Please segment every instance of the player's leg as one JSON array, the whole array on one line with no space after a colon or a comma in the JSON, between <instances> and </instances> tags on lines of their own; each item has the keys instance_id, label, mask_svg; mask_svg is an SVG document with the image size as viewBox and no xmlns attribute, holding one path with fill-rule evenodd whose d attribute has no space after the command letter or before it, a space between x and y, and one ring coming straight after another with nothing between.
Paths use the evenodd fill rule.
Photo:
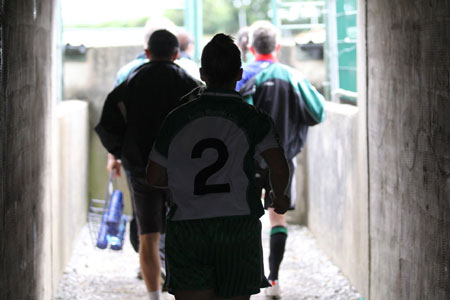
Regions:
<instances>
[{"instance_id":1,"label":"player's leg","mask_svg":"<svg viewBox=\"0 0 450 300\"><path fill-rule=\"evenodd\" d=\"M160 234L165 232L165 210L166 192L161 189L156 189L152 187L146 182L144 178L131 176L130 180L134 196L135 210L138 226L140 236L139 251L140 264L144 281L149 295L149 299L161 299L161 263L159 251L159 246Z\"/></svg>"},{"instance_id":2,"label":"player's leg","mask_svg":"<svg viewBox=\"0 0 450 300\"><path fill-rule=\"evenodd\" d=\"M259 165L256 165L256 174L255 181L256 185L259 190L265 190L265 194L261 192L261 196L264 201L264 208L268 210L270 223L272 229L270 235L269 262L269 276L268 278L271 286L265 289L265 294L270 297L279 298L281 295L278 282L278 275L279 269L284 253L287 235L276 231L280 229L286 229L287 234L287 227L285 215L280 215L274 212L274 208L270 208L271 203L270 192L271 188L268 169L260 169Z\"/></svg>"},{"instance_id":3,"label":"player's leg","mask_svg":"<svg viewBox=\"0 0 450 300\"><path fill-rule=\"evenodd\" d=\"M126 178L127 182L128 189L130 193L132 212L132 217L129 223L129 239L132 246L135 251L139 256L139 237L137 219L135 212L135 205L134 194L132 188L131 177L131 173L127 170L125 169ZM138 268L136 277L141 280L143 279L142 274L142 272L140 266Z\"/></svg>"},{"instance_id":4,"label":"player's leg","mask_svg":"<svg viewBox=\"0 0 450 300\"><path fill-rule=\"evenodd\" d=\"M285 214L281 215L276 213L273 208L268 208L269 214L269 218L271 227L270 236L269 270L269 274L268 278L272 286L272 287L266 290L266 295L276 298L281 297L280 285L278 281L280 266L284 256L285 248L288 235L287 223ZM288 161L290 172L290 180L288 188L288 195L291 199L291 205L290 210L294 210L295 206L296 195L295 172L296 162L294 157L293 159ZM265 199L265 203L270 202L270 199ZM270 189L270 187L266 185L266 189Z\"/></svg>"},{"instance_id":5,"label":"player's leg","mask_svg":"<svg viewBox=\"0 0 450 300\"><path fill-rule=\"evenodd\" d=\"M281 291L280 284L278 280L279 271L281 263L283 259L287 237L287 226L286 219L285 215L282 215L275 213L273 208L269 208L269 217L271 225L270 240L269 267L269 274L268 279L271 285L270 287L265 290L265 294L270 297L277 299L281 298Z\"/></svg>"},{"instance_id":6,"label":"player's leg","mask_svg":"<svg viewBox=\"0 0 450 300\"><path fill-rule=\"evenodd\" d=\"M261 175L260 180L262 188L266 191L264 198L264 207L268 210L271 229L270 236L269 259L269 280L273 286L278 279L278 274L280 265L283 258L287 236L287 224L285 215L277 214L271 206L270 192L271 186L270 187L269 171L260 172ZM265 293L275 297L278 292L269 288ZM275 295L271 295L273 291Z\"/></svg>"},{"instance_id":7,"label":"player's leg","mask_svg":"<svg viewBox=\"0 0 450 300\"><path fill-rule=\"evenodd\" d=\"M140 247L139 251L140 263L142 271L143 278L145 282L148 291L150 292L157 291L161 289L161 279L160 275L161 265L159 254L159 244L160 232L156 233L149 233L140 235Z\"/></svg>"},{"instance_id":8,"label":"player's leg","mask_svg":"<svg viewBox=\"0 0 450 300\"><path fill-rule=\"evenodd\" d=\"M270 239L269 269L270 271L268 279L272 282L278 280L278 275L280 266L284 255L286 242L287 238L287 224L285 215L281 215L276 213L273 208L269 208L269 217L271 226Z\"/></svg>"}]
</instances>

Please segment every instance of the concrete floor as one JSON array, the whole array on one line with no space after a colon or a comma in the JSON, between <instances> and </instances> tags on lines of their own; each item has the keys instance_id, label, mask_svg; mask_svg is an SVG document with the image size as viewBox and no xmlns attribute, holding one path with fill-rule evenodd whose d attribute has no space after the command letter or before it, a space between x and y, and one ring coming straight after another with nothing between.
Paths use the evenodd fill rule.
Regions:
<instances>
[{"instance_id":1,"label":"concrete floor","mask_svg":"<svg viewBox=\"0 0 450 300\"><path fill-rule=\"evenodd\" d=\"M138 257L128 242L122 251L118 252L95 249L93 245L88 229L86 225L80 235L73 253L59 286L56 300L94 299L146 299L144 283L136 278L136 271L138 267ZM280 274L280 283L283 293L283 300L318 299L349 300L361 299L361 297L342 274L317 247L314 238L307 228L295 225L290 225L287 247ZM269 224L267 214L262 217L263 229L263 242L266 266L267 265ZM259 300L266 299L263 292L259 294L252 296L251 300ZM164 296L166 300L171 300L175 298L165 292Z\"/></svg>"}]
</instances>

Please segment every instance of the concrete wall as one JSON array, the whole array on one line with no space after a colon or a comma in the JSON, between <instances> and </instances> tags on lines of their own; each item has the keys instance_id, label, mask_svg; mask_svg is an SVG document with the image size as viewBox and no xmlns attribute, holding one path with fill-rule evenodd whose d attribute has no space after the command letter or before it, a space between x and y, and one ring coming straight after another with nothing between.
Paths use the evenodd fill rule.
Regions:
<instances>
[{"instance_id":1,"label":"concrete wall","mask_svg":"<svg viewBox=\"0 0 450 300\"><path fill-rule=\"evenodd\" d=\"M52 299L63 269L69 257L75 239L81 226L86 222L87 151L87 104L78 102L62 103L56 106L55 89L56 70L55 65L56 50L54 18L58 15L54 12L55 0L13 0L0 2L0 45L1 51L0 78L0 158L1 162L0 173L0 299Z\"/></svg>"},{"instance_id":2,"label":"concrete wall","mask_svg":"<svg viewBox=\"0 0 450 300\"><path fill-rule=\"evenodd\" d=\"M367 199L358 197L358 187L367 182L362 182L357 150L359 143L363 142L358 139L358 107L348 105L326 102L325 104L326 118L324 122L310 129L305 149L306 159L307 201L307 224L316 237L319 244L350 279L361 293L367 295L368 287L368 220Z\"/></svg>"},{"instance_id":3,"label":"concrete wall","mask_svg":"<svg viewBox=\"0 0 450 300\"><path fill-rule=\"evenodd\" d=\"M450 108L450 1L375 0L366 2L367 8L367 91L370 193L371 299L450 299Z\"/></svg>"},{"instance_id":4,"label":"concrete wall","mask_svg":"<svg viewBox=\"0 0 450 300\"><path fill-rule=\"evenodd\" d=\"M0 232L1 237L0 254L0 299L39 299L49 294L50 283L45 281L49 274L49 269L45 265L48 261L50 234L47 225L47 210L51 195L46 188L49 176L48 160L51 104L51 59L53 6L54 0L7 0L1 2L0 8L2 33L1 41L2 59L1 69L0 114L1 157Z\"/></svg>"},{"instance_id":5,"label":"concrete wall","mask_svg":"<svg viewBox=\"0 0 450 300\"><path fill-rule=\"evenodd\" d=\"M319 243L365 297L371 299L450 299L450 154L450 50L450 1L392 1L384 0L366 1L360 0L359 5L358 82L358 108L354 112L327 105L327 119L323 124L311 129L306 148L307 167L308 223Z\"/></svg>"},{"instance_id":6,"label":"concrete wall","mask_svg":"<svg viewBox=\"0 0 450 300\"><path fill-rule=\"evenodd\" d=\"M52 152L52 193L51 216L51 228L52 238L51 242L52 282L53 289L57 288L59 280L72 253L73 247L80 230L87 220L87 203L88 195L87 191L88 165L88 123L89 117L88 102L73 100L59 102L54 108L52 140L53 147Z\"/></svg>"}]
</instances>

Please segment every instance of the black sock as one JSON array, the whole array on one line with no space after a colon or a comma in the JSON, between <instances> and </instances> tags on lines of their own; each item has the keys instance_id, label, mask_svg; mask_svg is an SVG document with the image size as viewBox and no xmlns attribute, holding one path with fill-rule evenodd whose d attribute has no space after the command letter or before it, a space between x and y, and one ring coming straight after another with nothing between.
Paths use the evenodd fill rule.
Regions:
<instances>
[{"instance_id":1,"label":"black sock","mask_svg":"<svg viewBox=\"0 0 450 300\"><path fill-rule=\"evenodd\" d=\"M278 280L278 274L280 265L282 261L284 255L287 236L287 228L283 226L277 226L272 228L270 238L270 243L269 266L270 271L268 279L271 280Z\"/></svg>"}]
</instances>

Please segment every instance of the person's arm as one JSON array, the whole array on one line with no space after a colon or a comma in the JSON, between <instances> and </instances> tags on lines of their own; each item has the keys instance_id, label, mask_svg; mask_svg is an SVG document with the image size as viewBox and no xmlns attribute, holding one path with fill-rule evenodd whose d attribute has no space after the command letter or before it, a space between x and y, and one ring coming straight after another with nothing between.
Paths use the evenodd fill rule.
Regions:
<instances>
[{"instance_id":1,"label":"person's arm","mask_svg":"<svg viewBox=\"0 0 450 300\"><path fill-rule=\"evenodd\" d=\"M166 168L150 159L147 166L146 173L146 179L148 183L154 187L165 188L168 186L168 181L167 170Z\"/></svg>"},{"instance_id":2,"label":"person's arm","mask_svg":"<svg viewBox=\"0 0 450 300\"><path fill-rule=\"evenodd\" d=\"M125 84L122 84L117 87L108 95L103 107L99 123L95 128L95 130L103 146L107 149L108 153L113 154L116 158L120 158L122 149L123 140L126 128L126 124L127 116L125 102L127 98Z\"/></svg>"},{"instance_id":3,"label":"person's arm","mask_svg":"<svg viewBox=\"0 0 450 300\"><path fill-rule=\"evenodd\" d=\"M121 160L116 159L114 155L110 153L108 153L108 155L107 166L106 166L108 173L112 173L110 172L114 171L114 177L120 177L121 175Z\"/></svg>"},{"instance_id":4,"label":"person's arm","mask_svg":"<svg viewBox=\"0 0 450 300\"><path fill-rule=\"evenodd\" d=\"M283 214L289 209L290 203L290 199L285 194L289 181L289 167L285 157L284 152L282 148L272 148L264 151L261 154L268 166L270 171L270 181L273 194L271 195L273 203L271 205L274 209L276 213Z\"/></svg>"}]
</instances>

